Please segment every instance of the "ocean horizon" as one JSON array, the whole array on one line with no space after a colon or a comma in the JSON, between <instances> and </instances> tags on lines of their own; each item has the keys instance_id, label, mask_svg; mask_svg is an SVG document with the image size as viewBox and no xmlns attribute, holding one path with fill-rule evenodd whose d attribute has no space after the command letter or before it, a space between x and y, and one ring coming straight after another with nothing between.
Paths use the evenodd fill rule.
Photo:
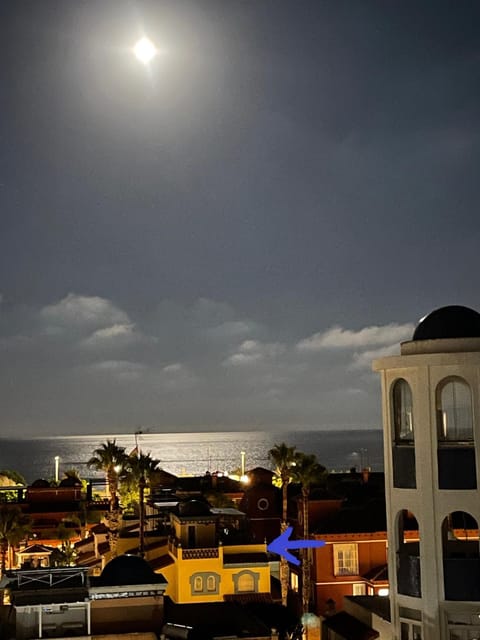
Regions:
<instances>
[{"instance_id":1,"label":"ocean horizon","mask_svg":"<svg viewBox=\"0 0 480 640\"><path fill-rule=\"evenodd\" d=\"M286 429L274 431L218 431L153 433L145 432L135 434L115 433L79 435L19 437L0 437L0 469L12 469L22 474L29 483L39 478L53 478L55 471L55 456L59 457L60 478L66 469L76 468L82 477L95 477L99 474L88 468L86 463L95 449L108 439L115 439L118 445L124 447L127 453L133 450L137 442L140 449L160 460L160 467L176 475L203 475L206 471L232 473L241 466L241 452L245 451L245 465L247 470L257 466L271 467L267 451L283 441L305 453L314 453L319 461L331 472L347 471L352 467L360 468L369 467L374 471L383 471L383 438L381 429L313 429L291 430Z\"/></svg>"}]
</instances>

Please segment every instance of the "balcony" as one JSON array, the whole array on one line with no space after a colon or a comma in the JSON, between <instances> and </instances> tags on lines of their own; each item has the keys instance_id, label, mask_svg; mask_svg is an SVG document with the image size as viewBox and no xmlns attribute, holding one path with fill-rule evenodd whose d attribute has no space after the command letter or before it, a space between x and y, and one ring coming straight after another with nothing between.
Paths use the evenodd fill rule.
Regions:
<instances>
[{"instance_id":1,"label":"balcony","mask_svg":"<svg viewBox=\"0 0 480 640\"><path fill-rule=\"evenodd\" d=\"M174 557L185 560L200 559L206 559L219 558L220 554L219 547L206 547L192 548L182 547L178 539L171 537L168 541L168 550Z\"/></svg>"}]
</instances>

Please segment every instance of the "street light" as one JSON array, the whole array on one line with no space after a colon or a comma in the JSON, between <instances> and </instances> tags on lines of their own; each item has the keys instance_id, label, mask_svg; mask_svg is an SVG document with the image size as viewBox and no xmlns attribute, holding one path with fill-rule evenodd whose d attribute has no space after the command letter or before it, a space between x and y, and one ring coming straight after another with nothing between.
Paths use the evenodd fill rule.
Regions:
<instances>
[{"instance_id":1,"label":"street light","mask_svg":"<svg viewBox=\"0 0 480 640\"><path fill-rule=\"evenodd\" d=\"M55 463L55 480L57 484L59 481L59 462L60 458L57 454L54 459Z\"/></svg>"},{"instance_id":2,"label":"street light","mask_svg":"<svg viewBox=\"0 0 480 640\"><path fill-rule=\"evenodd\" d=\"M155 46L152 41L145 37L143 37L137 41L133 48L133 51L137 59L145 65L149 64L157 54L158 52Z\"/></svg>"}]
</instances>

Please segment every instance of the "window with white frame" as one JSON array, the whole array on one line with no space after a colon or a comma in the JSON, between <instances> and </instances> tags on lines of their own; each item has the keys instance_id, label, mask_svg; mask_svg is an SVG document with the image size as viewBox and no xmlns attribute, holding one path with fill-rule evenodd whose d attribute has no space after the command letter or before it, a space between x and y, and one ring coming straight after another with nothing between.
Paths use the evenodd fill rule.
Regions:
<instances>
[{"instance_id":1,"label":"window with white frame","mask_svg":"<svg viewBox=\"0 0 480 640\"><path fill-rule=\"evenodd\" d=\"M334 572L335 576L358 575L359 571L358 562L358 544L334 544Z\"/></svg>"},{"instance_id":2,"label":"window with white frame","mask_svg":"<svg viewBox=\"0 0 480 640\"><path fill-rule=\"evenodd\" d=\"M362 596L366 594L366 587L365 583L354 583L353 586L353 596Z\"/></svg>"},{"instance_id":3,"label":"window with white frame","mask_svg":"<svg viewBox=\"0 0 480 640\"><path fill-rule=\"evenodd\" d=\"M437 414L438 430L439 440L444 442L459 441L473 441L473 428L472 399L470 387L464 380L458 377L453 377L443 380L438 386L436 392Z\"/></svg>"}]
</instances>

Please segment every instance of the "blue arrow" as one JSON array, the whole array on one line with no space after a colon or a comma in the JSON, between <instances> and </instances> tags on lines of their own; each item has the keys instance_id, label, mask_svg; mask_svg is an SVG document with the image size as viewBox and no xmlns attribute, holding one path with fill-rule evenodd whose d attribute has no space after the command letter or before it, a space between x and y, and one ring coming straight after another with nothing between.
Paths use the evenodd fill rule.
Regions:
<instances>
[{"instance_id":1,"label":"blue arrow","mask_svg":"<svg viewBox=\"0 0 480 640\"><path fill-rule=\"evenodd\" d=\"M325 545L325 541L321 540L290 540L289 538L294 528L290 526L279 536L270 543L267 547L267 551L280 555L285 557L287 561L291 562L296 565L300 565L300 560L296 558L293 554L289 553L288 549L295 549L315 547L320 547Z\"/></svg>"}]
</instances>

